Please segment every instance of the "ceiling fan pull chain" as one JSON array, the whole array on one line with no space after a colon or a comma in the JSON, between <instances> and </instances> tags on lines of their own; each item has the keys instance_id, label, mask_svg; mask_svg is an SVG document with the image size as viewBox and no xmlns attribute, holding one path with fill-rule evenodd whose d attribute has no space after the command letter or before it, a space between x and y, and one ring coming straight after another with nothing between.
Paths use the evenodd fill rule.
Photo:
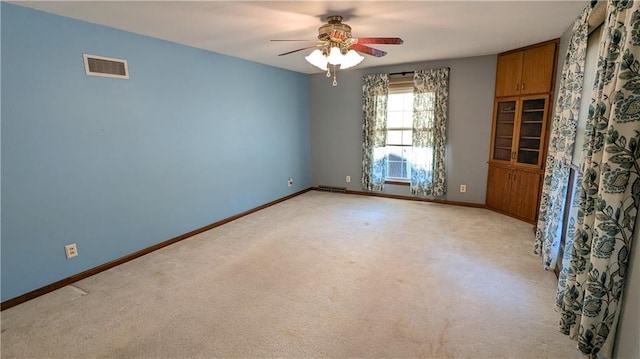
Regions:
<instances>
[{"instance_id":1,"label":"ceiling fan pull chain","mask_svg":"<svg viewBox=\"0 0 640 359\"><path fill-rule=\"evenodd\" d=\"M327 78L331 77L331 74L330 69L327 65L327 70L326 77L329 77Z\"/></svg>"},{"instance_id":2,"label":"ceiling fan pull chain","mask_svg":"<svg viewBox=\"0 0 640 359\"><path fill-rule=\"evenodd\" d=\"M335 66L334 64L333 79L333 85L334 87L337 86L337 78L336 73Z\"/></svg>"}]
</instances>

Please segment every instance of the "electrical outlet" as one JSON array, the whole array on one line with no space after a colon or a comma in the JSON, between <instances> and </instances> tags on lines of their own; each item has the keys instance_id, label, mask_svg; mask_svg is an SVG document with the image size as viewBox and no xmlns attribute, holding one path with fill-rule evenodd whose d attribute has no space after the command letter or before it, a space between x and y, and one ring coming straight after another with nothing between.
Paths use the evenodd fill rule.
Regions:
<instances>
[{"instance_id":1,"label":"electrical outlet","mask_svg":"<svg viewBox=\"0 0 640 359\"><path fill-rule=\"evenodd\" d=\"M75 243L67 245L64 246L65 250L66 258L69 259L78 256L77 248Z\"/></svg>"},{"instance_id":2,"label":"electrical outlet","mask_svg":"<svg viewBox=\"0 0 640 359\"><path fill-rule=\"evenodd\" d=\"M466 185L462 184L464 185L460 185L460 192L462 193L466 193L467 188Z\"/></svg>"},{"instance_id":3,"label":"electrical outlet","mask_svg":"<svg viewBox=\"0 0 640 359\"><path fill-rule=\"evenodd\" d=\"M289 178L287 183L289 188L290 187L293 185L293 179L291 178Z\"/></svg>"},{"instance_id":4,"label":"electrical outlet","mask_svg":"<svg viewBox=\"0 0 640 359\"><path fill-rule=\"evenodd\" d=\"M351 176L348 176L347 174L345 181L348 183L352 182L351 181Z\"/></svg>"}]
</instances>

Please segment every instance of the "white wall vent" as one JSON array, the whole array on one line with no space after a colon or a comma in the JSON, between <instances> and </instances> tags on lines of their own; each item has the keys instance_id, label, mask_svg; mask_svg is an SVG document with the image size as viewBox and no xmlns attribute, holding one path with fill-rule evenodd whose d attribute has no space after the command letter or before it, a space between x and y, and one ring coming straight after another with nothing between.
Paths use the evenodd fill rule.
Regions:
<instances>
[{"instance_id":1,"label":"white wall vent","mask_svg":"<svg viewBox=\"0 0 640 359\"><path fill-rule=\"evenodd\" d=\"M87 54L83 54L84 58L85 70L87 75L109 77L116 78L129 79L129 75L127 61L123 59L112 58Z\"/></svg>"}]
</instances>

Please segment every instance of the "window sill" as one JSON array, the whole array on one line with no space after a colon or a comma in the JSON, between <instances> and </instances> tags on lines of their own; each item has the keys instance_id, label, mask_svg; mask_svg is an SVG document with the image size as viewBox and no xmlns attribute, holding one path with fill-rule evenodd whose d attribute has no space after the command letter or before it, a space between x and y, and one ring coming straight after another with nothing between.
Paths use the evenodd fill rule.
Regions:
<instances>
[{"instance_id":1,"label":"window sill","mask_svg":"<svg viewBox=\"0 0 640 359\"><path fill-rule=\"evenodd\" d=\"M393 185L410 186L410 182L409 181L393 180L387 180L383 183Z\"/></svg>"}]
</instances>

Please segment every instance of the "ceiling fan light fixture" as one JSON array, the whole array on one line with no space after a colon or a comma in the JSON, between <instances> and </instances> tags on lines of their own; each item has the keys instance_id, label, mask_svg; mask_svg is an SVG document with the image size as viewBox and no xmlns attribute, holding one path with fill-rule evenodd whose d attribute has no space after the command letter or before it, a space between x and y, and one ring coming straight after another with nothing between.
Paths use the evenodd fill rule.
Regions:
<instances>
[{"instance_id":1,"label":"ceiling fan light fixture","mask_svg":"<svg viewBox=\"0 0 640 359\"><path fill-rule=\"evenodd\" d=\"M344 56L341 51L339 47L331 47L328 58L328 63L332 65L339 65L343 62Z\"/></svg>"},{"instance_id":2,"label":"ceiling fan light fixture","mask_svg":"<svg viewBox=\"0 0 640 359\"><path fill-rule=\"evenodd\" d=\"M324 56L322 51L318 49L317 49L304 58L311 64L319 68L324 71L328 70L327 69L327 65L328 61L327 57Z\"/></svg>"},{"instance_id":3,"label":"ceiling fan light fixture","mask_svg":"<svg viewBox=\"0 0 640 359\"><path fill-rule=\"evenodd\" d=\"M353 67L357 65L361 62L363 61L364 57L359 54L355 51L353 50L349 50L346 55L344 55L342 62L340 65L340 69L345 69Z\"/></svg>"},{"instance_id":4,"label":"ceiling fan light fixture","mask_svg":"<svg viewBox=\"0 0 640 359\"><path fill-rule=\"evenodd\" d=\"M326 72L327 77L333 76L333 86L337 86L337 78L336 73L338 69L347 69L355 66L361 63L364 58L361 54L367 54L376 57L380 57L385 56L388 52L367 46L373 44L396 45L403 44L403 40L398 37L371 37L353 38L351 32L351 27L342 22L343 17L338 15L327 16L327 23L318 28L317 44L314 46L309 46L279 54L278 56L287 55L313 48L317 48L305 57L306 61L322 70ZM271 40L274 41L303 41L301 40ZM331 71L329 65L333 66Z\"/></svg>"}]
</instances>

